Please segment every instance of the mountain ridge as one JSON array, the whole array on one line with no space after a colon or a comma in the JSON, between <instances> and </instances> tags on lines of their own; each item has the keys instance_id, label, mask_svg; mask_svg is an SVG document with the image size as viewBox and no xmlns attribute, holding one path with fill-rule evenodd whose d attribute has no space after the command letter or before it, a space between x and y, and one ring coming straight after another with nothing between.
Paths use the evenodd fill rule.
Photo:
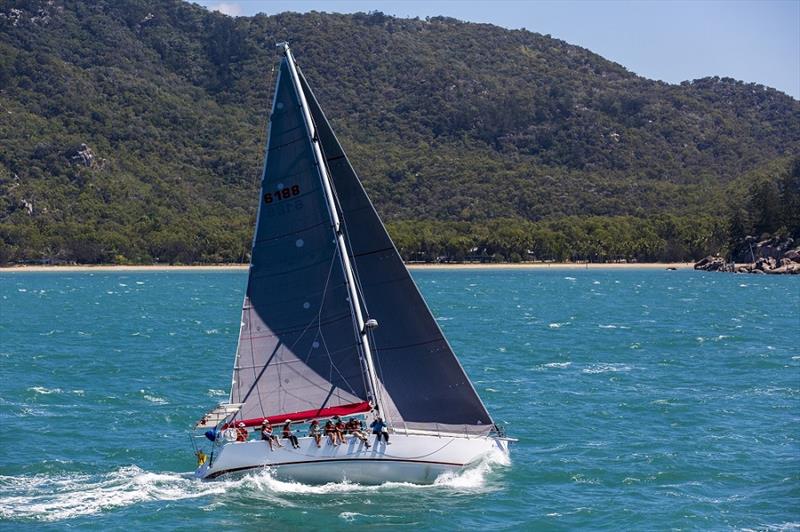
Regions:
<instances>
[{"instance_id":1,"label":"mountain ridge","mask_svg":"<svg viewBox=\"0 0 800 532\"><path fill-rule=\"evenodd\" d=\"M313 13L232 18L175 0L91 2L67 1L13 1L0 15L0 117L0 132L7 140L0 155L0 260L53 258L86 262L176 260L182 262L240 260L246 256L253 219L276 56L274 42L289 38L303 70L378 209L390 225L404 221L467 222L480 225L499 218L552 224L566 217L724 217L726 197L737 178L800 152L800 103L774 89L724 78L709 78L673 85L640 77L586 49L534 33L437 17L426 20L400 19L378 13L346 15ZM76 163L83 143L94 155L90 165Z\"/></svg>"}]
</instances>

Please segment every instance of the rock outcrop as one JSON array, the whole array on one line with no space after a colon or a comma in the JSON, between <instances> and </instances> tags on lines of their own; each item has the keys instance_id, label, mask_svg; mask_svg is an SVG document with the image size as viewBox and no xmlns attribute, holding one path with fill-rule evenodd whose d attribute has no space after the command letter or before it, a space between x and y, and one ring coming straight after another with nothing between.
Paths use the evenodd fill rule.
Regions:
<instances>
[{"instance_id":1,"label":"rock outcrop","mask_svg":"<svg viewBox=\"0 0 800 532\"><path fill-rule=\"evenodd\" d=\"M729 263L722 257L718 255L714 255L712 256L708 256L697 262L694 266L694 270L713 271L734 271L734 263Z\"/></svg>"},{"instance_id":2,"label":"rock outcrop","mask_svg":"<svg viewBox=\"0 0 800 532\"><path fill-rule=\"evenodd\" d=\"M718 255L710 256L703 258L694 265L694 269L705 271L717 271L741 273L768 274L800 274L800 246L790 250L795 241L791 238L785 238L773 237L756 242L753 238L749 237L746 241L745 251L740 251L733 259L738 259L742 262L733 261L729 262L724 258Z\"/></svg>"},{"instance_id":3,"label":"rock outcrop","mask_svg":"<svg viewBox=\"0 0 800 532\"><path fill-rule=\"evenodd\" d=\"M83 165L87 167L92 167L95 162L95 155L90 147L83 143L77 148L76 148L72 154L70 154L70 159L75 162Z\"/></svg>"}]
</instances>

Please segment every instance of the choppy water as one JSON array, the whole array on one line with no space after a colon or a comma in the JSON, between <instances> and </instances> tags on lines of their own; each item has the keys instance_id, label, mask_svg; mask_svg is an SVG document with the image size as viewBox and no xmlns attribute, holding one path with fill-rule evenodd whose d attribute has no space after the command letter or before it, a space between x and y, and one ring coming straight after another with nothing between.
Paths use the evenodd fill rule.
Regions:
<instances>
[{"instance_id":1,"label":"choppy water","mask_svg":"<svg viewBox=\"0 0 800 532\"><path fill-rule=\"evenodd\" d=\"M427 529L693 529L799 529L800 520L800 278L656 271L547 271L415 271L415 277L490 411L520 442L512 449L512 464L493 459L461 475L442 479L435 486L334 484L314 487L276 481L262 473L236 481L201 483L190 477L194 462L186 429L200 414L227 395L245 272L0 273L0 528L189 529L344 528L408 524Z\"/></svg>"}]
</instances>

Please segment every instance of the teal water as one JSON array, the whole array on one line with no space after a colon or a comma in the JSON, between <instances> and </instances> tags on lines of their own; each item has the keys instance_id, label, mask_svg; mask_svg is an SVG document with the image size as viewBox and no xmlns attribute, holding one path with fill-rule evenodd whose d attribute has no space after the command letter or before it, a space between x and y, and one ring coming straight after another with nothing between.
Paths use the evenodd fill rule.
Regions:
<instances>
[{"instance_id":1,"label":"teal water","mask_svg":"<svg viewBox=\"0 0 800 532\"><path fill-rule=\"evenodd\" d=\"M494 271L414 271L414 276L492 415L521 441L513 447L510 464L495 459L432 486L389 485L370 487L347 484L308 486L279 482L260 472L236 481L201 483L191 477L194 464L186 428L207 409L225 398L230 380L245 272L0 273L0 529L24 529L326 529L402 525L426 529L736 529L799 529L800 520L800 278L638 270Z\"/></svg>"}]
</instances>

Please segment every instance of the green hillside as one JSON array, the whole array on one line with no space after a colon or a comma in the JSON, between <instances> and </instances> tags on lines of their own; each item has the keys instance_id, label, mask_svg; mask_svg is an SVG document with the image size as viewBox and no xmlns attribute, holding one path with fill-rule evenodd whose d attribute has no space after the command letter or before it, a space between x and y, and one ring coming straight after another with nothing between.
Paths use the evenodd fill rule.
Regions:
<instances>
[{"instance_id":1,"label":"green hillside","mask_svg":"<svg viewBox=\"0 0 800 532\"><path fill-rule=\"evenodd\" d=\"M247 260L277 55L273 43L287 39L381 215L386 219L406 258L430 259L476 255L498 259L686 259L720 249L730 238L728 216L743 178L764 172L777 181L800 150L800 102L774 89L724 78L708 78L675 86L641 78L587 50L547 36L443 18L412 20L373 14L337 15L319 13L231 18L178 0L7 1L0 4L0 262L35 260L93 262L210 262Z\"/></svg>"}]
</instances>

